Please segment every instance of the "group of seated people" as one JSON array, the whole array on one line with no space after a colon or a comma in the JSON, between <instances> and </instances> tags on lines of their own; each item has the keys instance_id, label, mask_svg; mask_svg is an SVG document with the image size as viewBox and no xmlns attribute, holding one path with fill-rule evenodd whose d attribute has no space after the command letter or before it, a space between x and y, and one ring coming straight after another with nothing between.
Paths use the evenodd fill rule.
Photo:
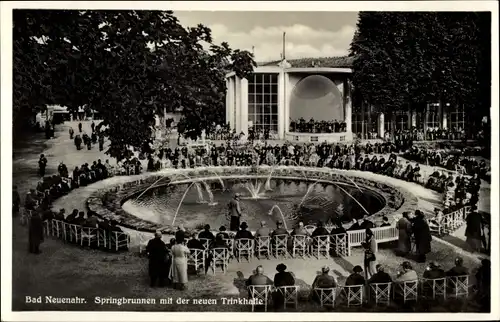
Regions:
<instances>
[{"instance_id":1,"label":"group of seated people","mask_svg":"<svg viewBox=\"0 0 500 322\"><path fill-rule=\"evenodd\" d=\"M427 162L431 166L439 166L452 171L457 171L465 175L473 175L477 173L480 178L486 178L487 174L491 169L487 165L484 159L479 162L471 156L466 156L462 154L460 155L455 155L451 154L443 158L442 152L414 146L406 152L404 156L408 159L423 163Z\"/></svg>"},{"instance_id":2,"label":"group of seated people","mask_svg":"<svg viewBox=\"0 0 500 322\"><path fill-rule=\"evenodd\" d=\"M93 248L98 248L109 249L117 251L124 250L128 250L128 237L118 225L115 220L102 220L97 217L95 213L88 211L86 216L84 211L80 211L74 208L70 214L66 214L65 208L61 208L58 212L47 210L42 213L42 220L48 222L49 233L56 235L63 238L68 242L87 246ZM53 220L69 224L59 228L65 229L65 231L59 231L59 233L53 230ZM98 239L98 230L103 231L102 240ZM83 243L81 239L90 237L87 243ZM72 229L71 225L74 225Z\"/></svg>"},{"instance_id":3,"label":"group of seated people","mask_svg":"<svg viewBox=\"0 0 500 322\"><path fill-rule=\"evenodd\" d=\"M455 265L447 271L443 270L437 262L430 262L421 279L413 268L410 262L404 261L396 275L392 276L386 272L384 266L380 264L376 264L376 273L366 280L362 267L358 265L353 267L352 272L345 280L344 286L339 285L335 277L329 274L329 266L322 266L320 274L316 276L311 286L311 292L308 298L320 303L320 291L326 292L330 289L336 289L337 296L329 298L333 299L348 295L345 287L363 286L367 301L373 301L377 298L375 285L388 284L394 294L394 301L404 299L404 287L394 287L394 285L401 285L406 282L413 282L422 283L422 288L417 284L416 296L436 300L433 291L433 283L425 283L430 280L443 279L442 284L450 295L454 293L457 287L454 283L447 282L445 278L453 278L469 276L469 269L463 265L463 259L459 257L455 259ZM275 309L282 308L284 303L283 292L279 291L280 286L296 286L296 279L293 273L286 271L287 267L283 264L279 264L276 268L277 272L272 280L264 274L263 266L258 266L253 274L246 280L246 287L273 286L271 298ZM484 302L486 297L490 295L490 285L491 281L490 268L491 264L489 260L484 259L481 266L475 274L476 279L477 297L478 302ZM250 290L248 295L252 297ZM391 301L388 297L385 301ZM327 303L333 305L335 303Z\"/></svg>"},{"instance_id":4,"label":"group of seated people","mask_svg":"<svg viewBox=\"0 0 500 322\"><path fill-rule=\"evenodd\" d=\"M307 237L307 246L311 246L313 238L320 236L332 236L346 233L347 231L364 230L377 227L374 223L365 219L353 220L353 224L346 230L340 221L335 221L332 227L326 228L320 220L313 228L312 231L307 228L301 220L293 230L289 231L285 228L282 221L277 221L275 229L270 228L264 220L260 224L260 228L257 229L254 234L248 230L248 226L246 222L242 222L239 229L235 234L226 232L226 226L221 226L218 233L214 234L211 230L210 224L205 225L203 230L198 235L194 234L188 242L187 247L191 249L209 250L215 248L226 248L230 251L234 249L234 253L237 257L238 249L234 247L233 243L228 243L228 240L251 239L251 240L269 237L269 244L262 244L254 243L254 250L258 255L262 252L266 253L267 259L271 254L268 252L275 248L276 242L275 237L286 238L286 251L292 253L294 236L303 236ZM390 226L388 218L384 216L381 227ZM330 245L334 246L336 242L334 238L330 238ZM333 246L330 250L330 255L335 255ZM208 263L205 268L208 269Z\"/></svg>"},{"instance_id":5,"label":"group of seated people","mask_svg":"<svg viewBox=\"0 0 500 322\"><path fill-rule=\"evenodd\" d=\"M331 121L321 120L323 121L317 121L312 118L307 122L303 117L298 120L294 120L290 122L289 128L290 132L309 133L337 133L346 132L346 122L344 121L333 120Z\"/></svg>"}]
</instances>

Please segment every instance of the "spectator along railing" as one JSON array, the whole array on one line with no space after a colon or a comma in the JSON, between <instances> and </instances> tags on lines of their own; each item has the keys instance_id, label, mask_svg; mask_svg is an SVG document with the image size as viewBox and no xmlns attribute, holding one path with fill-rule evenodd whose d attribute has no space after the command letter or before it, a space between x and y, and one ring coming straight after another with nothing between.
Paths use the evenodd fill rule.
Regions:
<instances>
[{"instance_id":1,"label":"spectator along railing","mask_svg":"<svg viewBox=\"0 0 500 322\"><path fill-rule=\"evenodd\" d=\"M465 224L467 215L470 213L470 206L466 206L462 208L447 214L445 214L439 217L435 217L434 219L430 220L430 224L429 226L432 232L436 233L439 236L451 233L460 227Z\"/></svg>"},{"instance_id":2,"label":"spectator along railing","mask_svg":"<svg viewBox=\"0 0 500 322\"><path fill-rule=\"evenodd\" d=\"M468 274L460 276L453 276L435 279L420 279L402 282L378 283L374 283L363 285L339 286L331 288L315 288L311 290L312 294L316 297L319 304L322 308L328 306L332 308L338 305L344 305L348 307L355 306L361 306L367 303L378 305L390 305L392 301L405 304L408 302L416 302L420 300L428 300L432 301L445 300L452 298L466 300L469 296L469 290L471 287ZM283 304L286 310L287 305L297 308L300 288L299 286L276 287L269 285L249 286L249 292L250 298L254 300L252 303L252 312L257 304L264 307L265 312L272 301L278 298L271 295L274 292L281 292Z\"/></svg>"},{"instance_id":3,"label":"spectator along railing","mask_svg":"<svg viewBox=\"0 0 500 322\"><path fill-rule=\"evenodd\" d=\"M101 229L103 228L90 227L68 223L60 220L52 219L44 221L44 233L46 236L50 236L58 238L67 242L77 244L77 245L109 250L113 251L128 250L130 245L130 236L124 232Z\"/></svg>"}]
</instances>

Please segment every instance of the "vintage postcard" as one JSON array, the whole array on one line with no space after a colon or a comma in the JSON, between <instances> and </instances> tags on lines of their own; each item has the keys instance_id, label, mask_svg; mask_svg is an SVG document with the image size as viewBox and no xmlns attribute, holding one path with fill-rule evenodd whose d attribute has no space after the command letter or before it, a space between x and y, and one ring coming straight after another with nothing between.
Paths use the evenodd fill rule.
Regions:
<instances>
[{"instance_id":1,"label":"vintage postcard","mask_svg":"<svg viewBox=\"0 0 500 322\"><path fill-rule=\"evenodd\" d=\"M41 2L5 2L1 3L2 178L2 319L8 321L167 320L239 321L243 320L498 320L498 298L498 71L498 31L498 7L494 1L394 2Z\"/></svg>"}]
</instances>

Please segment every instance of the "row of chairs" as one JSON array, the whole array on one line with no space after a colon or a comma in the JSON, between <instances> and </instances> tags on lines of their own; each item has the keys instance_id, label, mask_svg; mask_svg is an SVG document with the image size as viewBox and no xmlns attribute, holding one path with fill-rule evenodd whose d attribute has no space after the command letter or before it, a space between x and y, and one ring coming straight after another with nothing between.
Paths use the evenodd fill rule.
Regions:
<instances>
[{"instance_id":1,"label":"row of chairs","mask_svg":"<svg viewBox=\"0 0 500 322\"><path fill-rule=\"evenodd\" d=\"M464 275L434 279L423 279L403 282L381 283L375 283L367 285L343 286L339 286L335 288L317 288L313 289L319 301L321 307L329 306L333 308L336 304L345 303L348 307L353 306L360 306L367 302L370 302L376 305L390 305L392 300L400 300L404 303L411 302L417 302L421 298L427 300L436 300L440 299L445 300L449 298L463 299L467 299L469 294L469 275ZM288 305L292 305L297 309L299 286L286 286L275 288L269 285L263 286L249 286L250 297L255 300L261 302L266 312L273 291L279 291L283 296L285 310ZM254 310L255 302L252 302L252 312Z\"/></svg>"},{"instance_id":2,"label":"row of chairs","mask_svg":"<svg viewBox=\"0 0 500 322\"><path fill-rule=\"evenodd\" d=\"M44 231L47 236L52 236L61 239L65 241L83 246L92 247L96 246L97 248L106 249L114 251L118 251L128 249L130 245L130 236L123 232L115 231L111 231L99 228L82 226L82 225L71 224L60 220L53 219L44 221Z\"/></svg>"},{"instance_id":3,"label":"row of chairs","mask_svg":"<svg viewBox=\"0 0 500 322\"><path fill-rule=\"evenodd\" d=\"M439 236L448 234L454 231L460 227L465 224L466 218L470 208L471 207L468 206L444 215L441 217L439 221L435 222L430 222L433 223L429 226L432 232L435 233Z\"/></svg>"},{"instance_id":4,"label":"row of chairs","mask_svg":"<svg viewBox=\"0 0 500 322\"><path fill-rule=\"evenodd\" d=\"M294 258L312 256L318 258L329 258L332 252L340 256L348 256L348 249L347 234L331 235L317 236L313 238L303 235L299 235L291 236L287 235L261 236L254 239L224 239L229 249L230 255L234 255L240 262L242 258L252 259L255 255L259 260L262 256L273 256L277 258L283 257L287 258L291 255ZM210 239L200 238L206 252L209 250L211 241ZM291 242L289 249L289 239Z\"/></svg>"}]
</instances>

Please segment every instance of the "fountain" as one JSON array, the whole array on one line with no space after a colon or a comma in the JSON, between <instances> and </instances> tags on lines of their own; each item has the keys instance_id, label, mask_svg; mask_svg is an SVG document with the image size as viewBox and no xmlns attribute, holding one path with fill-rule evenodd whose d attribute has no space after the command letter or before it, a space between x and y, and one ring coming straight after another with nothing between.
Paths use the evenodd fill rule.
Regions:
<instances>
[{"instance_id":1,"label":"fountain","mask_svg":"<svg viewBox=\"0 0 500 322\"><path fill-rule=\"evenodd\" d=\"M173 218L172 223L172 227L174 227L174 224L180 208L188 192L192 186L196 184L196 182L192 182L185 191L179 203Z\"/></svg>"},{"instance_id":2,"label":"fountain","mask_svg":"<svg viewBox=\"0 0 500 322\"><path fill-rule=\"evenodd\" d=\"M281 165L284 161L290 161L294 163L297 167L300 167L294 160L290 159L282 159L279 163L272 167L271 171L268 176L266 182L266 189L267 191L271 191L270 182L272 175L275 169ZM303 170L302 169L302 174L307 181L307 179L306 172Z\"/></svg>"},{"instance_id":3,"label":"fountain","mask_svg":"<svg viewBox=\"0 0 500 322\"><path fill-rule=\"evenodd\" d=\"M285 218L283 213L279 206L275 204L275 205L272 206L268 213L269 216L272 216L273 212L274 209L278 209L280 214L286 230L288 230Z\"/></svg>"},{"instance_id":4,"label":"fountain","mask_svg":"<svg viewBox=\"0 0 500 322\"><path fill-rule=\"evenodd\" d=\"M195 182L194 184L196 188L198 196L198 203L207 203L204 199L203 192L201 187L199 183L200 182ZM203 180L202 182L204 183Z\"/></svg>"},{"instance_id":5,"label":"fountain","mask_svg":"<svg viewBox=\"0 0 500 322\"><path fill-rule=\"evenodd\" d=\"M209 197L209 201L208 205L211 206L217 205L217 202L214 201L214 196L212 191L211 190L210 185L203 181L203 183L205 187L205 189Z\"/></svg>"},{"instance_id":6,"label":"fountain","mask_svg":"<svg viewBox=\"0 0 500 322\"><path fill-rule=\"evenodd\" d=\"M247 199L258 199L262 197L262 194L261 196L260 191L262 184L262 182L258 181L254 184L251 180L244 185L250 194L250 198L244 198Z\"/></svg>"}]
</instances>

